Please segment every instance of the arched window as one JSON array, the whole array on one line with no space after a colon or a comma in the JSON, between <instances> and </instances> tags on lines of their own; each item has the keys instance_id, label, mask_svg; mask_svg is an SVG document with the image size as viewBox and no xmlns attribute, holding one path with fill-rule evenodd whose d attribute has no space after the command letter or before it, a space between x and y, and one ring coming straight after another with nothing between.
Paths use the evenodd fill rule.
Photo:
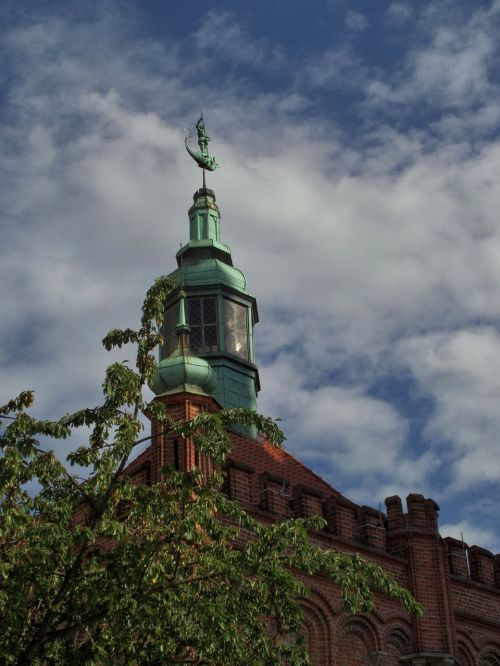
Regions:
<instances>
[{"instance_id":1,"label":"arched window","mask_svg":"<svg viewBox=\"0 0 500 666\"><path fill-rule=\"evenodd\" d=\"M305 603L301 603L302 608L304 615L302 626L300 632L308 655L310 660L311 666L331 666L328 631L326 619L321 609L312 604L309 599ZM285 645L289 645L292 639L290 635L282 628L277 637L278 642ZM269 625L271 634L276 634L277 626L276 621L273 620ZM280 663L286 666L289 662L283 657Z\"/></svg>"},{"instance_id":2,"label":"arched window","mask_svg":"<svg viewBox=\"0 0 500 666\"><path fill-rule=\"evenodd\" d=\"M356 633L350 632L343 636L340 642L339 666L370 666L370 653L368 647L361 637L361 636Z\"/></svg>"},{"instance_id":3,"label":"arched window","mask_svg":"<svg viewBox=\"0 0 500 666\"><path fill-rule=\"evenodd\" d=\"M361 616L356 616L352 619L348 619L341 632L339 638L338 645L336 650L337 660L335 664L339 666L370 666L373 662L373 656L380 656L378 645L377 635L374 627L368 619Z\"/></svg>"},{"instance_id":4,"label":"arched window","mask_svg":"<svg viewBox=\"0 0 500 666\"><path fill-rule=\"evenodd\" d=\"M384 650L386 654L382 663L385 666L399 666L399 658L408 653L410 645L410 635L407 630L400 627L396 627L391 629L387 636L385 643Z\"/></svg>"}]
</instances>

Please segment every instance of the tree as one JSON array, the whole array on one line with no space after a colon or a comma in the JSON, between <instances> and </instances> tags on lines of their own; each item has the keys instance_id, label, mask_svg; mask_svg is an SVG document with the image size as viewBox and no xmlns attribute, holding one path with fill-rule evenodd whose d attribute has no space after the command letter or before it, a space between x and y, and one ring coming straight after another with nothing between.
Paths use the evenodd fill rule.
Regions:
<instances>
[{"instance_id":1,"label":"tree","mask_svg":"<svg viewBox=\"0 0 500 666\"><path fill-rule=\"evenodd\" d=\"M224 410L216 414L201 414L189 423L174 423L161 403L144 399L143 390L156 368L154 350L161 341L163 304L174 285L163 276L149 289L144 302L140 329L112 330L102 341L107 350L133 342L137 347L136 367L131 369L126 362L109 365L105 375L102 404L66 415L56 421L38 420L27 414L35 396L28 390L0 408L0 498L0 654L4 664L250 664L308 664L301 632L300 597L307 596L307 587L294 577L293 571L326 574L339 586L347 608L353 612L372 609L374 587L400 600L411 613L421 613L420 605L382 569L357 557L321 549L310 542L307 530L322 528L322 519L288 520L267 527L259 523L221 492L223 473L217 470L208 480L197 470L187 474L165 468L164 480L151 485L134 484L124 472L135 446L149 438L141 436L141 416L154 417L166 433L193 439L200 450L212 457L216 469L220 469L232 445L226 431L233 423L253 424L279 447L285 438L274 421L247 410ZM40 438L65 439L81 425L90 428L88 442L68 455L68 467L42 445ZM72 464L89 470L84 480L70 470ZM36 482L36 493L26 490Z\"/></svg>"}]
</instances>

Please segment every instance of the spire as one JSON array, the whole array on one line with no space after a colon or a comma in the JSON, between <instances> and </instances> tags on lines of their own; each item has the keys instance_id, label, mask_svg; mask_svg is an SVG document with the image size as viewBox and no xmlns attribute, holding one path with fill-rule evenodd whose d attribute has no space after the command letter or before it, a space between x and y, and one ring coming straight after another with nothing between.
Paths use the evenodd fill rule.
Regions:
<instances>
[{"instance_id":1,"label":"spire","mask_svg":"<svg viewBox=\"0 0 500 666\"><path fill-rule=\"evenodd\" d=\"M220 213L213 190L206 187L205 176L205 170L214 171L218 166L214 158L208 154L208 143L211 139L207 134L202 111L200 117L196 125L199 149L197 153L189 147L188 142L192 132L189 128L185 129L185 146L187 151L203 171L203 186L194 193L194 202L188 212L190 224L190 242L178 251L176 256L179 267L210 259L215 259L221 261L225 264L232 266L231 252L228 246L220 242Z\"/></svg>"},{"instance_id":2,"label":"spire","mask_svg":"<svg viewBox=\"0 0 500 666\"><path fill-rule=\"evenodd\" d=\"M230 248L220 240L220 213L214 191L204 185L196 191L189 212L189 240L176 254L178 268L170 273L177 286L165 303L164 343L160 351L160 365L150 387L157 393L173 393L183 391L209 394L224 408L244 407L256 410L256 397L260 388L258 369L255 364L253 345L253 327L259 321L256 300L248 293L245 275L233 265ZM202 114L196 124L199 152L194 152L187 143L192 131L186 130L185 145L187 151L202 170L215 170L218 164L208 153L208 138L204 119ZM238 431L252 437L256 436L256 430L237 426Z\"/></svg>"}]
</instances>

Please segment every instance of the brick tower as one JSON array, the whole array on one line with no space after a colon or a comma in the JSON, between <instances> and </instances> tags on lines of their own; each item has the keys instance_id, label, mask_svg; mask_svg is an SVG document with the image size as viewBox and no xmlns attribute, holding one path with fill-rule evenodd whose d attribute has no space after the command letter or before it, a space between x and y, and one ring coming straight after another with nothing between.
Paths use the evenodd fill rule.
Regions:
<instances>
[{"instance_id":1,"label":"brick tower","mask_svg":"<svg viewBox=\"0 0 500 666\"><path fill-rule=\"evenodd\" d=\"M238 428L229 434L234 443L226 467L226 493L265 525L291 517L324 516L326 525L310 537L325 549L334 549L359 555L385 568L425 606L422 618L411 618L397 602L377 592L374 612L352 616L346 613L337 588L320 576L305 579L311 595L301 601L304 609L304 632L313 666L500 666L500 556L451 538L442 538L438 530L438 504L416 493L408 495L406 513L398 496L386 499L386 513L368 506L358 506L284 449L277 449L254 431ZM177 252L177 267L171 274L176 286L165 304L164 344L160 352L160 364L150 386L175 420L188 421L201 412L241 406L255 410L259 379L254 360L252 330L258 319L255 299L248 294L244 275L233 266L230 248L220 241L220 215L214 192L206 187L203 177L203 186L194 195L194 202L189 211L189 241ZM164 436L153 420L151 445L126 471L143 483L153 483L166 465L185 471L197 467L210 474L212 463L197 452L193 442ZM189 151L204 170L217 166L207 150L207 138L201 118L198 125L200 153Z\"/></svg>"}]
</instances>

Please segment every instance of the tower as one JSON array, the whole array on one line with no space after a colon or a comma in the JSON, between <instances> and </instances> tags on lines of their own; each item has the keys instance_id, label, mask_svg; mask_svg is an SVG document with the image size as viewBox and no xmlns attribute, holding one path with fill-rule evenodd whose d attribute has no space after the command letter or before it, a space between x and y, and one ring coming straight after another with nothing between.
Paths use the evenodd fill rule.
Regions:
<instances>
[{"instance_id":1,"label":"tower","mask_svg":"<svg viewBox=\"0 0 500 666\"><path fill-rule=\"evenodd\" d=\"M166 368L171 366L171 357L175 352L177 345L176 329L179 321L180 305L184 309L182 293L185 295L186 324L189 328L189 346L191 358L197 357L207 362L216 379L204 393L212 396L223 408L243 407L255 410L257 394L260 388L258 370L255 364L253 344L253 328L259 319L255 299L248 293L244 274L233 265L230 248L220 240L220 213L214 192L205 186L205 169L214 170L216 165L214 158L208 156L207 143L210 138L206 136L203 117L197 123L200 152L195 154L189 147L186 139L186 148L203 170L203 187L195 192L193 204L188 211L189 223L189 241L176 253L177 267L170 275L176 285L165 305L163 344L160 351L160 370L151 387L158 394L175 391L171 381L163 382L162 377L166 377ZM245 433L255 437L255 431Z\"/></svg>"},{"instance_id":2,"label":"tower","mask_svg":"<svg viewBox=\"0 0 500 666\"><path fill-rule=\"evenodd\" d=\"M305 619L304 632L314 666L346 665L351 666L395 666L402 663L411 666L500 666L500 555L438 535L438 504L418 494L408 495L406 514L399 496L386 499L387 515L379 509L357 505L284 450L273 447L265 438L256 439L253 432L230 432L233 447L225 466L225 492L257 519L270 523L293 517L308 518L322 514L326 521L324 530L315 532L314 539L324 547L356 554L386 569L424 604L424 616L410 618L395 601L379 595L375 613L352 616L343 612L338 590L321 575L311 577L311 594L304 603ZM177 253L177 268L170 274L176 285L165 305L164 341L159 368L151 386L174 420L186 422L204 412L240 406L254 408L260 381L254 361L252 331L257 319L256 302L248 293L244 274L233 266L230 248L220 240L220 215L214 192L206 187L204 172L203 185L194 195L194 202L189 211L189 241ZM163 433L153 417L151 446L126 473L150 484L160 478L166 465L185 472L197 467L208 477L213 471L212 459L197 448L191 436L185 439ZM215 169L215 161L208 153L202 118L198 123L200 153L189 152L203 169Z\"/></svg>"}]
</instances>

